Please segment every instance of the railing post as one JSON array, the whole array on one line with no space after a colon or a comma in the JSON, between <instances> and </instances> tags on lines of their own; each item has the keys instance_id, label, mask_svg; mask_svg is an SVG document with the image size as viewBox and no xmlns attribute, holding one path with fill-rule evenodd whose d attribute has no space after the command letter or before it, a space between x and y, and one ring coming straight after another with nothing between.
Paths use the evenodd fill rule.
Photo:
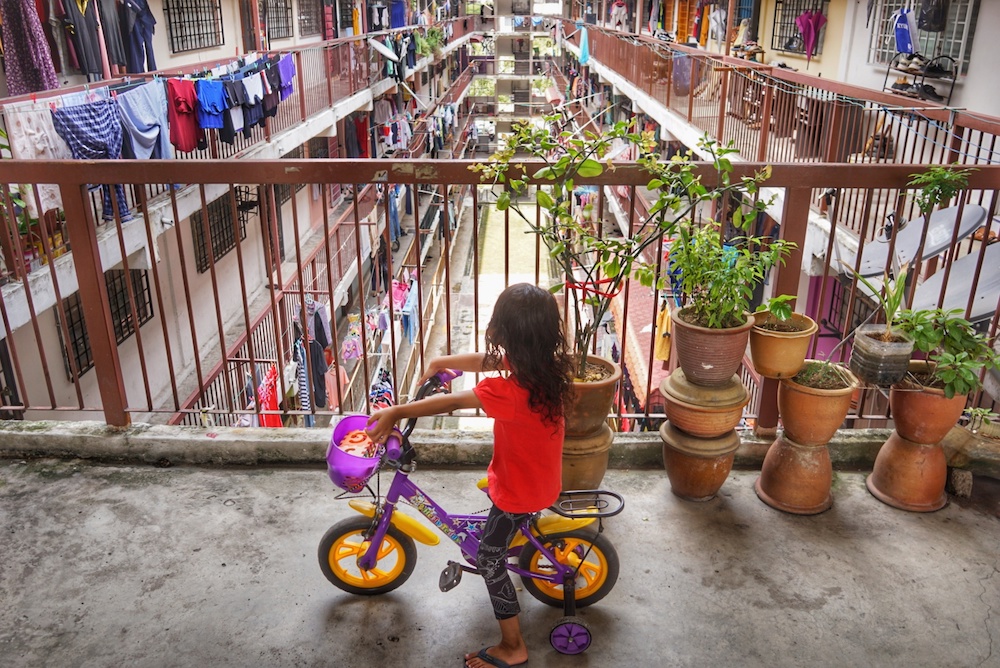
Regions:
<instances>
[{"instance_id":1,"label":"railing post","mask_svg":"<svg viewBox=\"0 0 1000 668\"><path fill-rule=\"evenodd\" d=\"M727 111L727 101L729 88L730 70L728 67L724 67L721 72L722 78L720 96L720 102L718 111L717 130L717 138L720 143L725 143L725 139L724 135L725 129L725 122Z\"/></svg>"},{"instance_id":2,"label":"railing post","mask_svg":"<svg viewBox=\"0 0 1000 668\"><path fill-rule=\"evenodd\" d=\"M802 249L805 241L811 193L810 188L786 188L783 206L781 231L783 239L797 244L789 255L785 264L774 267L776 274L774 295L786 294L797 295L803 258ZM764 379L762 383L757 423L754 431L757 436L772 436L776 434L778 421L777 398L778 381L772 379Z\"/></svg>"},{"instance_id":3,"label":"railing post","mask_svg":"<svg viewBox=\"0 0 1000 668\"><path fill-rule=\"evenodd\" d=\"M70 183L60 183L60 187L68 233L73 242L73 259L78 281L83 314L95 368L95 373L106 423L112 426L125 427L130 425L130 417L126 410L127 400L114 329L110 316L111 312L93 217L86 187Z\"/></svg>"},{"instance_id":4,"label":"railing post","mask_svg":"<svg viewBox=\"0 0 1000 668\"><path fill-rule=\"evenodd\" d=\"M302 51L296 51L292 53L295 59L296 73L296 85L299 93L300 109L300 120L304 122L307 118L306 99L307 95L305 85L305 80L304 76Z\"/></svg>"},{"instance_id":5,"label":"railing post","mask_svg":"<svg viewBox=\"0 0 1000 668\"><path fill-rule=\"evenodd\" d=\"M757 162L767 162L767 150L769 138L773 104L774 98L774 86L765 79L762 83L764 90L764 99L761 107L760 116L760 127L759 140L757 155Z\"/></svg>"}]
</instances>

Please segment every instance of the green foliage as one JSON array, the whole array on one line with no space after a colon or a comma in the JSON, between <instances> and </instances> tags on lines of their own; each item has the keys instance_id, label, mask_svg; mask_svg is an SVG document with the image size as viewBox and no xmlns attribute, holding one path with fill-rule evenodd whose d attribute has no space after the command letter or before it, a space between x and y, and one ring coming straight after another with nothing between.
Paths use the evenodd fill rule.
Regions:
<instances>
[{"instance_id":1,"label":"green foliage","mask_svg":"<svg viewBox=\"0 0 1000 668\"><path fill-rule=\"evenodd\" d=\"M891 278L887 269L883 277L883 288L879 289L868 280L852 270L857 280L864 284L870 292L877 299L885 317L885 339L890 341L892 337L891 330L906 294L906 279L908 271L908 265L904 264L900 269L895 279Z\"/></svg>"},{"instance_id":2,"label":"green foliage","mask_svg":"<svg viewBox=\"0 0 1000 668\"><path fill-rule=\"evenodd\" d=\"M706 137L699 144L713 155L719 185L707 188L696 173L690 155L661 162L652 133L635 133L629 123L619 122L597 135L593 132L552 134L548 125L562 120L556 115L546 117L544 127L523 123L514 125L512 137L486 162L469 167L481 174L481 182L503 186L496 205L498 209L513 211L545 244L564 278L552 291L561 291L563 281L569 286L574 328L574 350L583 368L596 331L615 296L629 277L650 288L665 289L669 278L655 260L665 237L680 235L680 241L671 248L671 258L685 279L685 293L695 303L712 302L700 308L712 313L710 320L718 326L731 320L731 311L747 311L753 282L762 278L768 269L782 259L792 245L781 241L764 245L762 239L747 237L715 263L715 271L709 271L702 247L714 238L715 256L723 252L717 235L718 224L710 221L702 228L692 221L700 205L731 196L755 195L770 169L732 183L732 166L727 156L736 149L722 146ZM616 167L607 155L622 143L639 149L637 163L651 175L646 187L656 195L647 219L628 238L604 234L600 225L573 216L573 193L579 180L595 178ZM770 202L758 201L751 206L752 212L734 216L734 223L743 228ZM527 175L524 165L515 162L515 156L540 161L544 166ZM535 223L534 204L544 212L541 223ZM524 198L530 186L537 186L532 203Z\"/></svg>"},{"instance_id":3,"label":"green foliage","mask_svg":"<svg viewBox=\"0 0 1000 668\"><path fill-rule=\"evenodd\" d=\"M930 214L936 206L949 202L959 192L967 188L969 174L977 170L973 168L963 169L954 169L950 167L937 165L929 167L925 172L918 174L912 174L908 185L912 187L919 187L920 191L916 194L916 203L922 214Z\"/></svg>"},{"instance_id":4,"label":"green foliage","mask_svg":"<svg viewBox=\"0 0 1000 668\"><path fill-rule=\"evenodd\" d=\"M933 374L933 387L941 387L948 398L958 395L965 395L981 387L980 376L983 368L998 368L1000 360L986 336L976 331L969 321L964 318L961 310L926 309L922 310L904 310L896 321L901 330L913 337L915 349L927 354L930 361L935 363Z\"/></svg>"},{"instance_id":5,"label":"green foliage","mask_svg":"<svg viewBox=\"0 0 1000 668\"><path fill-rule=\"evenodd\" d=\"M755 313L768 313L767 322L779 321L784 322L791 318L793 312L792 303L797 297L793 295L780 295L770 298L766 303L759 305Z\"/></svg>"}]
</instances>

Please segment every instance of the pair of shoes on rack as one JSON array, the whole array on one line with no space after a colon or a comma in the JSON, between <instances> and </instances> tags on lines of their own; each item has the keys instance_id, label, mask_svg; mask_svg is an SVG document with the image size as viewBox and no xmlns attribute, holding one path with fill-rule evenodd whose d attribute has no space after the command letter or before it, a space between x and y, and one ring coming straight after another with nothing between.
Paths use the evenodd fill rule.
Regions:
<instances>
[{"instance_id":1,"label":"pair of shoes on rack","mask_svg":"<svg viewBox=\"0 0 1000 668\"><path fill-rule=\"evenodd\" d=\"M929 61L919 54L912 54L908 64L905 68L906 71L913 73L922 73L929 63Z\"/></svg>"},{"instance_id":2,"label":"pair of shoes on rack","mask_svg":"<svg viewBox=\"0 0 1000 668\"><path fill-rule=\"evenodd\" d=\"M952 70L942 66L935 62L932 62L926 66L923 71L926 76L935 77L952 77Z\"/></svg>"},{"instance_id":3,"label":"pair of shoes on rack","mask_svg":"<svg viewBox=\"0 0 1000 668\"><path fill-rule=\"evenodd\" d=\"M910 81L905 77L898 77L894 83L890 87L891 89L896 91L905 92L909 90L911 86Z\"/></svg>"},{"instance_id":4,"label":"pair of shoes on rack","mask_svg":"<svg viewBox=\"0 0 1000 668\"><path fill-rule=\"evenodd\" d=\"M928 84L923 84L918 87L915 83L914 88L918 88L917 93L921 99L931 100L938 102L942 102L946 99L939 94L935 88Z\"/></svg>"}]
</instances>

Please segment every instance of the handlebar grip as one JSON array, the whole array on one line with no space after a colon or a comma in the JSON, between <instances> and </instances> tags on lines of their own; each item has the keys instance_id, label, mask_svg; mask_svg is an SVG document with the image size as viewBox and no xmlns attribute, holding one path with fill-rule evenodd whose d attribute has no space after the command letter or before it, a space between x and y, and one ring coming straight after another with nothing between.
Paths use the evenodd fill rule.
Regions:
<instances>
[{"instance_id":1,"label":"handlebar grip","mask_svg":"<svg viewBox=\"0 0 1000 668\"><path fill-rule=\"evenodd\" d=\"M386 456L391 460L398 460L401 453L401 440L394 434L387 439L386 448Z\"/></svg>"},{"instance_id":2,"label":"handlebar grip","mask_svg":"<svg viewBox=\"0 0 1000 668\"><path fill-rule=\"evenodd\" d=\"M445 369L435 374L442 384L447 383L463 374L462 370L450 369Z\"/></svg>"}]
</instances>

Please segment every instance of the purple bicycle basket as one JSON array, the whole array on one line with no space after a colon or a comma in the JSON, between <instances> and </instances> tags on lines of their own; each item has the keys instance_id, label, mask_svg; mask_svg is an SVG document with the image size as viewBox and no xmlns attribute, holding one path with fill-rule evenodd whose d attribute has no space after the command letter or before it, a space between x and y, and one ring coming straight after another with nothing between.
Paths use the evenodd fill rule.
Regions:
<instances>
[{"instance_id":1,"label":"purple bicycle basket","mask_svg":"<svg viewBox=\"0 0 1000 668\"><path fill-rule=\"evenodd\" d=\"M368 415L347 415L335 425L326 455L329 477L336 486L349 492L355 493L362 490L378 466L381 453L371 458L354 455L340 449L339 444L347 434L356 430L363 430L367 427ZM389 453L398 453L401 446L401 434L397 428L385 446Z\"/></svg>"}]
</instances>

